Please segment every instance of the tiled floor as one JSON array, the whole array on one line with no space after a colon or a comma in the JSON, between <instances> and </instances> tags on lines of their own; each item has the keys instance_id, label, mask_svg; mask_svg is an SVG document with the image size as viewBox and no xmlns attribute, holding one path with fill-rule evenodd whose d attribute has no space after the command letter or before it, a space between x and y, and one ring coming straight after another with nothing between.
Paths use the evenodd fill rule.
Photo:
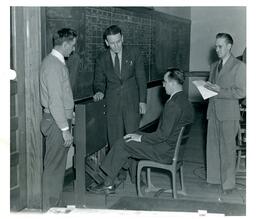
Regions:
<instances>
[{"instance_id":1,"label":"tiled floor","mask_svg":"<svg viewBox=\"0 0 256 219\"><path fill-rule=\"evenodd\" d=\"M219 185L210 185L206 183L205 176L205 142L206 130L205 111L205 107L200 105L195 107L197 116L191 131L191 136L188 142L184 158L184 170L185 184L187 195L185 196L179 195L178 198L180 199L205 201L208 202L219 202L234 203L245 204L246 200L245 179L237 179L237 186L235 191L228 195L222 195ZM110 195L106 197L104 195L94 194L87 192L85 195L86 202L85 204L87 208L100 209L105 209L111 207L119 198L124 196L133 197L137 197L135 185L130 183L129 176L122 187L122 185L117 189L116 194ZM152 175L152 180L155 185L164 186L168 188L170 184L170 178L165 173L153 172ZM64 193L63 197L66 203L70 205L74 205L73 183L64 188ZM171 199L172 198L171 194L161 194L161 198ZM153 194L147 194L147 197L153 197ZM240 164L244 166L244 163Z\"/></svg>"}]
</instances>

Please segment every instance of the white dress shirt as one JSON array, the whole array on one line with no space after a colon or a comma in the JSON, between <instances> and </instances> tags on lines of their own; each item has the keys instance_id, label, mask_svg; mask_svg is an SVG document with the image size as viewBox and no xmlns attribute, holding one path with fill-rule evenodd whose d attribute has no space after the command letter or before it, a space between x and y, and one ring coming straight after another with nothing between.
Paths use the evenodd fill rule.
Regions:
<instances>
[{"instance_id":1,"label":"white dress shirt","mask_svg":"<svg viewBox=\"0 0 256 219\"><path fill-rule=\"evenodd\" d=\"M65 65L65 61L64 57L61 53L54 49L52 49L51 54L57 58Z\"/></svg>"}]
</instances>

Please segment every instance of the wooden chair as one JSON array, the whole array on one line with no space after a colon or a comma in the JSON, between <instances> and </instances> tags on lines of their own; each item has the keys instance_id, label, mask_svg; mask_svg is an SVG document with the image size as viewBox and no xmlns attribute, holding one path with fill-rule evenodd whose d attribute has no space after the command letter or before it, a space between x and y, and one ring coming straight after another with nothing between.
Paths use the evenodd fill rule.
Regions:
<instances>
[{"instance_id":1,"label":"wooden chair","mask_svg":"<svg viewBox=\"0 0 256 219\"><path fill-rule=\"evenodd\" d=\"M181 172L180 173L181 191L180 189L179 194L181 194L186 195L185 186L184 187L183 168L183 157L185 145L189 137L190 127L191 129L191 124L189 124L181 128L176 144L175 151L172 161L172 163L168 164L161 163L153 161L147 160L140 160L137 167L137 192L139 197L143 196L140 188L141 174L142 169L145 167L147 168L147 187L144 192L170 192L174 195L173 196L175 200L177 197L176 179L177 171ZM151 175L151 168L158 168L166 170L170 172L171 173L172 183L172 189L164 189L155 187L152 183L150 173Z\"/></svg>"}]
</instances>

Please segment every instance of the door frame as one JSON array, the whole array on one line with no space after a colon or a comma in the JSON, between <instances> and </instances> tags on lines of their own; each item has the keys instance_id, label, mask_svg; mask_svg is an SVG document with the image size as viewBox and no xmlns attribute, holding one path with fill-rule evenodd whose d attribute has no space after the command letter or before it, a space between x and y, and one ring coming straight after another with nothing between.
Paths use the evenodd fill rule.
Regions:
<instances>
[{"instance_id":1,"label":"door frame","mask_svg":"<svg viewBox=\"0 0 256 219\"><path fill-rule=\"evenodd\" d=\"M41 209L42 201L42 190L41 179L43 167L42 150L42 135L40 131L40 121L42 117L42 112L40 104L39 89L39 72L41 61L41 11L40 7L10 7L11 13L11 64L17 75L17 95L18 131L18 141L17 141L19 153L18 163L19 167L18 181L20 185L20 192L16 199L17 200L10 200L21 204L14 210L20 210L25 207L32 209Z\"/></svg>"}]
</instances>

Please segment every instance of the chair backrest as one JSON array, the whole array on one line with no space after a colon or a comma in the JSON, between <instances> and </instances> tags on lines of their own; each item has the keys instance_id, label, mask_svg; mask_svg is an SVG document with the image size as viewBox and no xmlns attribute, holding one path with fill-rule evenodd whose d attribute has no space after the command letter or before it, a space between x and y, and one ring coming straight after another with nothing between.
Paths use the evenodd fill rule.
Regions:
<instances>
[{"instance_id":1,"label":"chair backrest","mask_svg":"<svg viewBox=\"0 0 256 219\"><path fill-rule=\"evenodd\" d=\"M183 160L184 150L185 150L185 146L189 137L189 134L191 127L192 124L188 124L184 126L181 129L176 143L174 156L173 159L173 164L177 163L179 161Z\"/></svg>"}]
</instances>

